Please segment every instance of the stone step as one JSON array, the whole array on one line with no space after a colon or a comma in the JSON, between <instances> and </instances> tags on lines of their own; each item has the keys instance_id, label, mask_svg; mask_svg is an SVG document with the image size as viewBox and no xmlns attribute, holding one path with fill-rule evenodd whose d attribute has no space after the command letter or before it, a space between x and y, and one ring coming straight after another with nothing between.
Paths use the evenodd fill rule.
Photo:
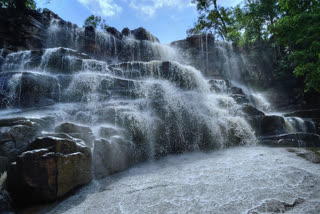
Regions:
<instances>
[{"instance_id":1,"label":"stone step","mask_svg":"<svg viewBox=\"0 0 320 214\"><path fill-rule=\"evenodd\" d=\"M293 134L288 134L278 135L266 137L261 137L260 140L261 143L267 145L271 146L290 147L320 147L320 135L311 133L295 133Z\"/></svg>"}]
</instances>

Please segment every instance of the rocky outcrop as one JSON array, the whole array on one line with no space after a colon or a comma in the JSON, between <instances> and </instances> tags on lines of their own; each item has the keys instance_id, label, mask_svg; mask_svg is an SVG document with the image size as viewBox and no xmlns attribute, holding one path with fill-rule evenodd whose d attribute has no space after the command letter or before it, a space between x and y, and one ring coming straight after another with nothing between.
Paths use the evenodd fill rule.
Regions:
<instances>
[{"instance_id":1,"label":"rocky outcrop","mask_svg":"<svg viewBox=\"0 0 320 214\"><path fill-rule=\"evenodd\" d=\"M266 115L261 111L251 105L244 105L242 106L242 110L247 116L251 117L264 116Z\"/></svg>"},{"instance_id":2,"label":"rocky outcrop","mask_svg":"<svg viewBox=\"0 0 320 214\"><path fill-rule=\"evenodd\" d=\"M92 147L93 142L95 139L95 137L92 131L89 127L77 125L72 123L62 123L55 128L55 132L58 133L65 133L75 138L77 138L83 140L86 144L87 146Z\"/></svg>"},{"instance_id":3,"label":"rocky outcrop","mask_svg":"<svg viewBox=\"0 0 320 214\"><path fill-rule=\"evenodd\" d=\"M285 134L273 136L263 137L261 138L261 142L266 145L274 146L289 147L320 147L320 135L309 133L295 133L291 134Z\"/></svg>"},{"instance_id":4,"label":"rocky outcrop","mask_svg":"<svg viewBox=\"0 0 320 214\"><path fill-rule=\"evenodd\" d=\"M28 145L27 151L18 157L16 161L11 164L8 173L8 188L12 195L14 201L19 204L24 205L27 203L50 202L55 200L69 193L76 188L91 181L92 177L91 166L92 159L90 150L84 143L77 142L67 139L52 137L39 137Z\"/></svg>"},{"instance_id":5,"label":"rocky outcrop","mask_svg":"<svg viewBox=\"0 0 320 214\"><path fill-rule=\"evenodd\" d=\"M32 73L26 72L21 73L19 72L11 72L7 73L0 73L0 78L3 82L3 86L0 92L0 108L15 107L25 107L46 106L51 105L59 101L60 87L57 79L53 77L46 75Z\"/></svg>"},{"instance_id":6,"label":"rocky outcrop","mask_svg":"<svg viewBox=\"0 0 320 214\"><path fill-rule=\"evenodd\" d=\"M0 48L5 47L14 50L23 49L33 49L42 48L45 44L46 39L47 35L46 30L48 25L50 21L47 17L35 11L29 10L24 13L18 13L14 9L10 9L0 8Z\"/></svg>"},{"instance_id":7,"label":"rocky outcrop","mask_svg":"<svg viewBox=\"0 0 320 214\"><path fill-rule=\"evenodd\" d=\"M130 36L130 35L135 36L133 37L137 40L145 40L153 42L157 42L158 43L160 42L158 38L157 38L148 31L145 29L141 27L139 28L138 28L129 32L129 33L130 34L125 36ZM125 32L127 32L126 30Z\"/></svg>"},{"instance_id":8,"label":"rocky outcrop","mask_svg":"<svg viewBox=\"0 0 320 214\"><path fill-rule=\"evenodd\" d=\"M203 34L201 35L196 35L189 37L184 40L175 41L170 44L173 47L178 49L183 56L182 58L184 59L207 76L223 76L223 69L225 61L223 54L219 49L219 48L216 44L214 37L210 34Z\"/></svg>"},{"instance_id":9,"label":"rocky outcrop","mask_svg":"<svg viewBox=\"0 0 320 214\"><path fill-rule=\"evenodd\" d=\"M285 117L279 116L274 115L272 116L264 116L261 120L261 125L260 134L264 136L281 134L286 133L287 133L286 124L284 118Z\"/></svg>"},{"instance_id":10,"label":"rocky outcrop","mask_svg":"<svg viewBox=\"0 0 320 214\"><path fill-rule=\"evenodd\" d=\"M301 198L297 198L293 203L288 203L273 199L272 200L268 200L264 202L259 206L253 209L248 211L248 214L268 213L284 213L291 210L296 206L297 206L305 201L305 200Z\"/></svg>"},{"instance_id":11,"label":"rocky outcrop","mask_svg":"<svg viewBox=\"0 0 320 214\"><path fill-rule=\"evenodd\" d=\"M0 158L1 172L5 171L8 163L10 163L15 160L18 155L25 151L29 143L33 141L37 136L40 136L42 131L48 131L52 129L54 124L54 118L50 117L45 117L37 119L38 118L30 118L23 117L19 118L1 119L0 122Z\"/></svg>"},{"instance_id":12,"label":"rocky outcrop","mask_svg":"<svg viewBox=\"0 0 320 214\"><path fill-rule=\"evenodd\" d=\"M320 164L320 149L318 148L289 148L288 151L291 152L295 153L296 155L305 159L311 162L316 164Z\"/></svg>"},{"instance_id":13,"label":"rocky outcrop","mask_svg":"<svg viewBox=\"0 0 320 214\"><path fill-rule=\"evenodd\" d=\"M41 13L34 11L28 11L24 14L16 15L13 16L14 12L5 9L1 9L0 14L0 37L3 38L0 43L0 48L7 48L15 51L29 49L34 50L43 48L62 47L71 48L87 54L98 59L102 59L106 61L149 61L155 59L160 59L161 54L153 49L158 45L159 39L143 28L139 28L134 30L130 30L126 28L120 33L117 29L111 27L107 28L105 32L95 30L93 27L80 28L70 22L65 21L52 12L46 9Z\"/></svg>"},{"instance_id":14,"label":"rocky outcrop","mask_svg":"<svg viewBox=\"0 0 320 214\"><path fill-rule=\"evenodd\" d=\"M13 214L15 213L12 205L12 200L9 194L6 190L0 190L0 213L7 214Z\"/></svg>"},{"instance_id":15,"label":"rocky outcrop","mask_svg":"<svg viewBox=\"0 0 320 214\"><path fill-rule=\"evenodd\" d=\"M320 117L320 109L311 109L309 110L301 110L290 113L288 113L284 116L290 117L294 117L307 118L319 119Z\"/></svg>"},{"instance_id":16,"label":"rocky outcrop","mask_svg":"<svg viewBox=\"0 0 320 214\"><path fill-rule=\"evenodd\" d=\"M110 141L104 140L105 139L95 141L94 145L93 156L94 158L93 163L94 169L94 173L97 178L101 178L119 171L126 169L131 165L137 161L134 157L134 145L130 142L123 139L119 136L114 136L110 138L109 137Z\"/></svg>"}]
</instances>

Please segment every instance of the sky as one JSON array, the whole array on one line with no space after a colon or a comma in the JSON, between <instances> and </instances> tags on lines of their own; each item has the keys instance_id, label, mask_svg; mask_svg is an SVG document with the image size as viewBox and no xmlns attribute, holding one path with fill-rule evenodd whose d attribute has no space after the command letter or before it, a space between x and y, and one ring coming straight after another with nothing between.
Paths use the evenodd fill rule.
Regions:
<instances>
[{"instance_id":1,"label":"sky","mask_svg":"<svg viewBox=\"0 0 320 214\"><path fill-rule=\"evenodd\" d=\"M50 0L49 4L46 0L36 0L37 6L43 8L48 8L65 20L76 24L79 26L83 26L84 20L92 14L100 16L105 19L108 25L117 28L120 32L123 28L127 27L132 30L141 27L145 28L158 38L160 39L161 43L168 43L186 38L186 31L193 26L197 18L197 13L195 5L191 4L191 0ZM241 0L218 0L218 4L222 6L234 6L241 2Z\"/></svg>"}]
</instances>

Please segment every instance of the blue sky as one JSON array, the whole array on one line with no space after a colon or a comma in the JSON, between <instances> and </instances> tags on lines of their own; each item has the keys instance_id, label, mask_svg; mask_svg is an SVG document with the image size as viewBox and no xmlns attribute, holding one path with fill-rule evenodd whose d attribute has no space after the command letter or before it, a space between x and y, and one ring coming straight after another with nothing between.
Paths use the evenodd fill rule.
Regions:
<instances>
[{"instance_id":1,"label":"blue sky","mask_svg":"<svg viewBox=\"0 0 320 214\"><path fill-rule=\"evenodd\" d=\"M125 27L132 29L140 27L144 27L154 35L160 39L161 43L167 43L186 38L186 30L192 27L197 17L196 7L191 4L191 0L51 0L50 3L46 3L46 0L36 0L38 7L47 8L58 14L62 18L67 21L71 21L79 26L83 25L85 19L92 14L101 16L106 20L107 24L116 28L120 31ZM240 0L218 0L218 3L223 6L234 6L242 1Z\"/></svg>"}]
</instances>

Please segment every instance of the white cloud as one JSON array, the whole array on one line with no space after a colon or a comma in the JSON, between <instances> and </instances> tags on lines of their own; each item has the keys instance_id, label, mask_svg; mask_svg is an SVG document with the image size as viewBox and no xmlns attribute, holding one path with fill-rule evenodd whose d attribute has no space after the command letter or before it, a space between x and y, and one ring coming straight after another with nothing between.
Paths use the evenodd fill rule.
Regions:
<instances>
[{"instance_id":1,"label":"white cloud","mask_svg":"<svg viewBox=\"0 0 320 214\"><path fill-rule=\"evenodd\" d=\"M112 0L78 0L81 4L88 8L93 14L103 16L109 17L113 16L122 12L122 7L121 7Z\"/></svg>"},{"instance_id":2,"label":"white cloud","mask_svg":"<svg viewBox=\"0 0 320 214\"><path fill-rule=\"evenodd\" d=\"M182 9L189 7L194 6L191 2L191 0L131 0L129 6L134 9L139 11L140 12L144 15L146 15L150 17L154 16L157 10L163 8L167 7L170 8L176 8L181 10Z\"/></svg>"}]
</instances>

